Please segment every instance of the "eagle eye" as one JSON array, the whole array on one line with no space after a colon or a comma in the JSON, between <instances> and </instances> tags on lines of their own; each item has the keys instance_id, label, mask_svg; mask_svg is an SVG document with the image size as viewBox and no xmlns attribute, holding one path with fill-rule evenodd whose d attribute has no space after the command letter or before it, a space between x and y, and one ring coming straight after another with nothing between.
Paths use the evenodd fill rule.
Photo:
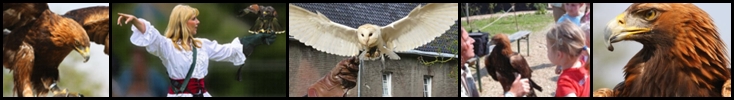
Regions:
<instances>
[{"instance_id":1,"label":"eagle eye","mask_svg":"<svg viewBox=\"0 0 734 100\"><path fill-rule=\"evenodd\" d=\"M650 10L646 12L644 16L646 20L651 20L655 18L657 14L658 13L654 10Z\"/></svg>"}]
</instances>

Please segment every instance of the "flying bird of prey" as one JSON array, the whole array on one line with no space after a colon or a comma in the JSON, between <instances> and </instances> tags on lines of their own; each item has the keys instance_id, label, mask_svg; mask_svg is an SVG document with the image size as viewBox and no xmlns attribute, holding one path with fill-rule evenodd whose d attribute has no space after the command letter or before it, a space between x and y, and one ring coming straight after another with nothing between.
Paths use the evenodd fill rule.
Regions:
<instances>
[{"instance_id":1,"label":"flying bird of prey","mask_svg":"<svg viewBox=\"0 0 734 100\"><path fill-rule=\"evenodd\" d=\"M285 30L279 25L277 17L277 13L275 9L271 6L261 6L257 4L252 4L247 8L240 11L240 16L243 16L247 14L252 13L256 14L258 17L255 22L255 26L254 24L249 30L250 33L258 34L261 33L274 33L278 34L285 33Z\"/></svg>"},{"instance_id":2,"label":"flying bird of prey","mask_svg":"<svg viewBox=\"0 0 734 100\"><path fill-rule=\"evenodd\" d=\"M517 74L520 74L522 78L528 78L530 85L530 90L526 96L529 97L536 97L534 89L536 89L542 92L542 88L535 82L531 79L533 70L531 70L529 65L523 56L518 53L512 52L510 41L507 35L503 34L497 34L491 38L490 44L495 45L490 54L480 58L480 66L485 66L489 75L496 81L500 82L503 88L504 92L508 92L517 76Z\"/></svg>"},{"instance_id":3,"label":"flying bird of prey","mask_svg":"<svg viewBox=\"0 0 734 100\"><path fill-rule=\"evenodd\" d=\"M625 75L625 80L617 85L614 89L602 89L611 92L606 92L596 91L595 96L602 95L625 97L721 97L723 88L725 81L730 80L731 76L730 70L726 68L730 63L727 55L728 51L717 30L713 21L707 13L693 4L673 3L637 3L631 5L624 12L608 23L605 34L609 50L613 51L613 47L610 43L622 41L636 41L642 44L643 48L637 54L632 57L624 68Z\"/></svg>"},{"instance_id":4,"label":"flying bird of prey","mask_svg":"<svg viewBox=\"0 0 734 100\"><path fill-rule=\"evenodd\" d=\"M426 44L447 31L453 25L458 18L458 3L430 3L423 6L420 5L415 8L406 16L386 26L379 26L367 23L356 28L349 27L332 21L318 11L315 13L295 5L289 4L289 34L299 41L320 51L341 56L359 56L359 59L375 60L386 55L391 59L398 60L401 58L394 52L401 52L411 50Z\"/></svg>"},{"instance_id":5,"label":"flying bird of prey","mask_svg":"<svg viewBox=\"0 0 734 100\"><path fill-rule=\"evenodd\" d=\"M89 39L83 26L72 19L58 15L50 11L46 3L3 3L4 7L4 21L16 23L6 26L4 22L4 27L9 28L10 32L7 37L3 40L3 66L13 71L14 83L14 93L21 97L36 96L44 96L50 92L57 96L81 96L81 94L75 93L71 93L58 87L59 75L58 67L63 60L72 50L78 52L84 57L84 62L89 61ZM30 20L18 16L36 16ZM26 24L17 24L19 22ZM10 11L14 13L7 13Z\"/></svg>"},{"instance_id":6,"label":"flying bird of prey","mask_svg":"<svg viewBox=\"0 0 734 100\"><path fill-rule=\"evenodd\" d=\"M315 83L310 86L307 90L308 91L306 97L346 97L348 91L356 86L357 80L357 74L359 70L358 68L359 62L355 57L353 57L341 61L329 72L320 79Z\"/></svg>"}]
</instances>

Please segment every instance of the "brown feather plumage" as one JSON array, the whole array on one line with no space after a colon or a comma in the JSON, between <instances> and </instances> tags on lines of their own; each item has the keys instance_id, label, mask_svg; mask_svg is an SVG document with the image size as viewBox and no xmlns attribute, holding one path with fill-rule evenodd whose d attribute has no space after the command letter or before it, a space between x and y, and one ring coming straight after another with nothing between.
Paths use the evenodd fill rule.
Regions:
<instances>
[{"instance_id":1,"label":"brown feather plumage","mask_svg":"<svg viewBox=\"0 0 734 100\"><path fill-rule=\"evenodd\" d=\"M60 16L47 9L39 9L44 12L36 19L19 28L13 29L11 34L4 41L4 48L3 65L15 72L13 74L15 87L14 91L20 96L33 96L34 92L39 96L45 96L49 91L51 84L58 82L59 78L58 66L71 51L77 49L89 48L89 40L83 28L78 24L74 20ZM8 8L11 9L24 10L24 8ZM25 10L29 12L34 10ZM35 56L44 56L42 57L33 57Z\"/></svg>"},{"instance_id":2,"label":"brown feather plumage","mask_svg":"<svg viewBox=\"0 0 734 100\"><path fill-rule=\"evenodd\" d=\"M95 6L91 7L82 8L74 10L68 12L63 16L73 19L78 23L83 26L86 31L90 41L94 42L98 44L105 45L104 53L109 55L109 39L111 38L109 34L109 26L110 22L109 17L109 7L105 6Z\"/></svg>"},{"instance_id":3,"label":"brown feather plumage","mask_svg":"<svg viewBox=\"0 0 734 100\"><path fill-rule=\"evenodd\" d=\"M532 75L532 71L529 66L524 57L519 54L512 51L509 39L506 34L497 34L491 38L491 44L494 44L495 46L492 51L484 61L485 68L486 68L490 76L495 80L500 82L503 88L504 92L509 91L513 81L517 76L517 74L520 74L522 78L526 78L530 81L531 87L531 91L526 95L529 97L536 97L534 89L542 91L542 88L538 85L531 79Z\"/></svg>"},{"instance_id":4,"label":"brown feather plumage","mask_svg":"<svg viewBox=\"0 0 734 100\"><path fill-rule=\"evenodd\" d=\"M48 6L44 3L3 3L3 26L4 30L6 28L12 30L21 27L25 26L30 23L31 23L39 17L44 11L44 9L48 9Z\"/></svg>"},{"instance_id":5,"label":"brown feather plumage","mask_svg":"<svg viewBox=\"0 0 734 100\"><path fill-rule=\"evenodd\" d=\"M725 45L721 39L712 20L706 12L692 4L677 4L632 4L624 13L627 15L619 22L623 24L627 21L636 21L644 19L638 26L645 26L650 29L648 32L640 33L627 36L625 40L630 40L639 42L643 44L643 49L634 56L625 67L625 78L624 85L618 85L615 90L616 96L626 97L630 96L637 97L721 97L722 90L725 81L731 78L730 71L726 67L730 64ZM643 17L649 11L657 11L656 17Z\"/></svg>"}]
</instances>

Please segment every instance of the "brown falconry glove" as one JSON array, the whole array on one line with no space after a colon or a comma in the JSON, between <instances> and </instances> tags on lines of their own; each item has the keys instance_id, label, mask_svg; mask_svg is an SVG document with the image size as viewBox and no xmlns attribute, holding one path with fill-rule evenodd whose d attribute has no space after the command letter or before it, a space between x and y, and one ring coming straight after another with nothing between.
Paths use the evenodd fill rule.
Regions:
<instances>
[{"instance_id":1,"label":"brown falconry glove","mask_svg":"<svg viewBox=\"0 0 734 100\"><path fill-rule=\"evenodd\" d=\"M315 83L308 88L308 92L307 97L341 97L346 96L347 91L355 87L357 82L357 74L359 70L358 65L359 67L359 62L356 57L352 57L341 61L329 72Z\"/></svg>"}]
</instances>

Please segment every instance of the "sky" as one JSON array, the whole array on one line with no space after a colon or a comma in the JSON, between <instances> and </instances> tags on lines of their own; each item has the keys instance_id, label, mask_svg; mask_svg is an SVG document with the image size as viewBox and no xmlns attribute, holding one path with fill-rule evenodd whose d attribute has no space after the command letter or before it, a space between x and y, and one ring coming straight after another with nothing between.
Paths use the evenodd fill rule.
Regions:
<instances>
[{"instance_id":1,"label":"sky","mask_svg":"<svg viewBox=\"0 0 734 100\"><path fill-rule=\"evenodd\" d=\"M83 63L83 59L79 53L75 52L71 52L62 63L59 69L66 68L74 68L78 72L83 72L83 74L86 74L88 82L79 84L101 84L101 89L95 89L94 92L96 94L83 94L86 96L94 96L109 97L109 56L104 53L104 45L100 45L92 42L90 45L90 58L87 63ZM93 6L109 6L109 3L49 3L48 5L50 10L55 13L60 15L75 9ZM63 81L64 78L73 78L71 77L65 77L63 69L60 73L60 77ZM8 70L4 68L4 74L9 74ZM64 88L64 84L60 84L60 88ZM68 90L74 90L73 88ZM71 92L77 92L76 90Z\"/></svg>"},{"instance_id":2,"label":"sky","mask_svg":"<svg viewBox=\"0 0 734 100\"><path fill-rule=\"evenodd\" d=\"M611 88L615 85L623 80L623 67L635 53L642 49L642 44L632 41L625 41L614 43L615 49L613 52L607 50L603 40L603 34L604 26L611 20L619 14L621 14L632 3L593 3L592 9L593 35L593 54L592 52L593 58L592 69L594 84L593 90L595 90L599 87ZM722 39L725 43L729 52L728 56L731 58L731 3L718 4L716 3L693 3L707 12L712 18L717 27ZM598 83L610 83L608 84L596 84Z\"/></svg>"}]
</instances>

